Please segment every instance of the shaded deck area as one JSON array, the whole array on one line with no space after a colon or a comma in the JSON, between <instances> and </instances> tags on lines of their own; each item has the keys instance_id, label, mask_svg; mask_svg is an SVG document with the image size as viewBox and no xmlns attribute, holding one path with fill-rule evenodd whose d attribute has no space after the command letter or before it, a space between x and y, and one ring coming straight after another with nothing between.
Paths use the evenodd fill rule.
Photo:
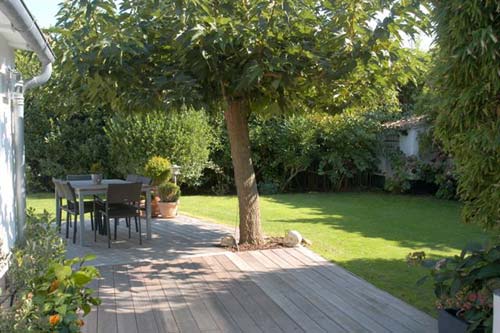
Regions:
<instances>
[{"instance_id":1,"label":"shaded deck area","mask_svg":"<svg viewBox=\"0 0 500 333\"><path fill-rule=\"evenodd\" d=\"M222 235L227 234L229 230L221 226L205 224L195 219L180 217L173 221L159 220L153 223L153 239L145 242L142 247L124 237L109 250L105 243L96 245L89 242L88 247L70 246L71 253L80 255L90 252L98 253L102 277L92 285L103 303L85 318L84 332L371 332L437 332L437 322L429 316L304 248L266 250L236 253L228 252L214 246Z\"/></svg>"}]
</instances>

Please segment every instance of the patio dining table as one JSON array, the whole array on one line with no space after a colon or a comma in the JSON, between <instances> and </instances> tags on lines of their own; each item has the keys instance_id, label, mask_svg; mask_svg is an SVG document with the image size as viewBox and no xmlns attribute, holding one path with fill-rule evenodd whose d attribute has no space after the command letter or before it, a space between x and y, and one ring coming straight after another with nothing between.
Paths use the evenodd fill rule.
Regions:
<instances>
[{"instance_id":1,"label":"patio dining table","mask_svg":"<svg viewBox=\"0 0 500 333\"><path fill-rule=\"evenodd\" d=\"M96 184L89 180L69 181L74 190L79 202L79 215L80 223L79 241L81 246L84 246L84 233L85 229L84 208L84 198L89 196L106 194L107 190L109 184L118 184L131 183L127 181L119 179L104 179L100 184ZM142 192L146 194L146 235L148 240L151 239L151 197L150 193L154 188L155 186L143 184L142 187ZM55 190L56 202L56 221L61 221L60 211L61 199Z\"/></svg>"}]
</instances>

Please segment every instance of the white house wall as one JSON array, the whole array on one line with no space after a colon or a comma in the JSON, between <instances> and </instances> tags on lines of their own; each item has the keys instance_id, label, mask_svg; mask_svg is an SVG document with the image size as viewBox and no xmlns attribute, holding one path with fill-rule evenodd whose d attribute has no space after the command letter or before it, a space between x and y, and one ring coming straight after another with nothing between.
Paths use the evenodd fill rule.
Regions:
<instances>
[{"instance_id":1,"label":"white house wall","mask_svg":"<svg viewBox=\"0 0 500 333\"><path fill-rule=\"evenodd\" d=\"M0 34L0 236L2 252L6 254L13 245L15 240L15 212L14 179L14 163L13 130L11 106L8 89L8 68L14 68L14 50L8 45L6 40ZM0 278L3 274L4 267L0 267Z\"/></svg>"},{"instance_id":2,"label":"white house wall","mask_svg":"<svg viewBox=\"0 0 500 333\"><path fill-rule=\"evenodd\" d=\"M418 155L419 149L418 134L422 131L418 128L411 128L407 130L407 135L400 135L399 138L399 143L400 149L406 157L407 156L414 156Z\"/></svg>"}]
</instances>

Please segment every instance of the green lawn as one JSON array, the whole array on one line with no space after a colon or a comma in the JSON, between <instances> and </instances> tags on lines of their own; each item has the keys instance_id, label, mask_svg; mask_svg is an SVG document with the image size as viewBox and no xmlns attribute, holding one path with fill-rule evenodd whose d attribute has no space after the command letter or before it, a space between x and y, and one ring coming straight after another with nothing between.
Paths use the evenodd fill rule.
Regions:
<instances>
[{"instance_id":1,"label":"green lawn","mask_svg":"<svg viewBox=\"0 0 500 333\"><path fill-rule=\"evenodd\" d=\"M261 209L263 228L267 235L284 235L286 230L295 229L313 241L312 249L326 258L335 262L379 287L429 313L435 316L433 292L430 284L417 288L415 282L427 272L424 268L408 267L404 258L409 252L422 250L432 257L439 257L457 254L462 246L471 241L484 241L488 237L476 227L459 223L460 205L456 202L440 200L431 197L390 195L378 193L345 193L325 194L311 193L265 196L261 198ZM181 200L181 212L229 225L235 226L238 219L236 198L231 196L218 197L212 196L184 196ZM53 212L53 199L51 195L35 195L29 197L28 204L39 210L46 209Z\"/></svg>"}]
</instances>

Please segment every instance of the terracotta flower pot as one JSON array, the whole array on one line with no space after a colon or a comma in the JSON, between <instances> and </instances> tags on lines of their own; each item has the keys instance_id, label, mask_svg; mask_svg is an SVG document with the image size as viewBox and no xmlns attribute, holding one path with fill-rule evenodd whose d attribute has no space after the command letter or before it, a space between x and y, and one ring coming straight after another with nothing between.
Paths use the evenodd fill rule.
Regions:
<instances>
[{"instance_id":1,"label":"terracotta flower pot","mask_svg":"<svg viewBox=\"0 0 500 333\"><path fill-rule=\"evenodd\" d=\"M160 213L163 218L172 218L176 216L177 216L178 206L178 202L159 202L158 204Z\"/></svg>"},{"instance_id":2,"label":"terracotta flower pot","mask_svg":"<svg viewBox=\"0 0 500 333\"><path fill-rule=\"evenodd\" d=\"M153 197L151 200L151 217L154 218L158 217L160 214L160 212L158 204L160 200L159 197ZM141 209L146 207L146 200L142 199L140 202ZM141 216L143 217L147 216L145 214L145 211L141 211Z\"/></svg>"},{"instance_id":3,"label":"terracotta flower pot","mask_svg":"<svg viewBox=\"0 0 500 333\"><path fill-rule=\"evenodd\" d=\"M160 198L157 196L153 197L151 203L152 217L157 217L160 215L160 211L159 206Z\"/></svg>"}]
</instances>

